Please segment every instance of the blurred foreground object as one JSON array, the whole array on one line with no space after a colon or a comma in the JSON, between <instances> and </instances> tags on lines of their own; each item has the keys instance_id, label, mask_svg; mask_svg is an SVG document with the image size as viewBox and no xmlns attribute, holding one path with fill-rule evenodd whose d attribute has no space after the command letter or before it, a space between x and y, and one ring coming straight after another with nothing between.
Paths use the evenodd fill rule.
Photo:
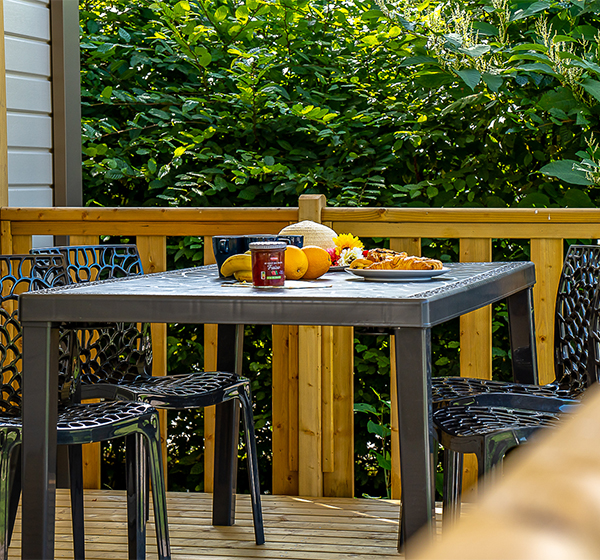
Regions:
<instances>
[{"instance_id":1,"label":"blurred foreground object","mask_svg":"<svg viewBox=\"0 0 600 560\"><path fill-rule=\"evenodd\" d=\"M600 514L600 388L595 385L586 392L579 410L565 418L558 429L538 431L531 439L529 446L522 448L504 462L505 476L495 485L491 485L478 504L437 542L432 546L420 548L415 557L420 559L461 560L478 559L522 559L567 560L600 558L600 531L597 526Z\"/></svg>"}]
</instances>

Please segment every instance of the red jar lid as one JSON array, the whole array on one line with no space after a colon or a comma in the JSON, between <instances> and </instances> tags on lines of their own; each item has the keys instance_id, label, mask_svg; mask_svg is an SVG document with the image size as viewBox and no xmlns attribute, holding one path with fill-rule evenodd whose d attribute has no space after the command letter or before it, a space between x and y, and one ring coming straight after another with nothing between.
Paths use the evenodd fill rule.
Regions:
<instances>
[{"instance_id":1,"label":"red jar lid","mask_svg":"<svg viewBox=\"0 0 600 560\"><path fill-rule=\"evenodd\" d=\"M281 250L287 248L287 243L283 242L275 241L269 242L253 242L249 244L249 250Z\"/></svg>"}]
</instances>

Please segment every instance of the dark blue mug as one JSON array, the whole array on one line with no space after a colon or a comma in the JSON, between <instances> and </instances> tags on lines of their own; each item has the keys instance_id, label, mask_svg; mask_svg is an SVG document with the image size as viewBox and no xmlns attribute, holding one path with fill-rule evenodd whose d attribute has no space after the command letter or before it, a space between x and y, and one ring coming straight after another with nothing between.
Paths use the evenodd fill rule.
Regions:
<instances>
[{"instance_id":1,"label":"dark blue mug","mask_svg":"<svg viewBox=\"0 0 600 560\"><path fill-rule=\"evenodd\" d=\"M274 235L260 234L254 235L250 234L245 236L247 240L248 246L246 250L250 249L249 248L249 244L253 242L272 241L285 241L289 245L294 245L302 249L303 243L303 235Z\"/></svg>"},{"instance_id":2,"label":"dark blue mug","mask_svg":"<svg viewBox=\"0 0 600 560\"><path fill-rule=\"evenodd\" d=\"M230 256L243 253L248 250L246 236L240 235L238 236L213 236L212 240L215 259L219 270L219 276L223 278L220 271L222 265Z\"/></svg>"}]
</instances>

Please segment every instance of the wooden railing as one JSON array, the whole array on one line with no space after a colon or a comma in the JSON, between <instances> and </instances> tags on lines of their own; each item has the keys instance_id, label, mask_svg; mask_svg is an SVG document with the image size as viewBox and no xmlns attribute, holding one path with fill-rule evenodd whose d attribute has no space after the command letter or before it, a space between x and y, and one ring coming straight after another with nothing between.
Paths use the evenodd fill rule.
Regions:
<instances>
[{"instance_id":1,"label":"wooden railing","mask_svg":"<svg viewBox=\"0 0 600 560\"><path fill-rule=\"evenodd\" d=\"M147 273L166 270L166 237L197 236L205 239L205 263L214 262L211 239L212 235L279 232L285 225L307 219L326 224L339 233L352 233L356 236L390 238L390 248L420 255L422 238L460 240L460 261L491 261L493 239L524 239L529 241L531 260L535 263L537 280L534 293L538 362L541 384L553 381L553 327L555 294L562 266L564 239L600 239L600 209L490 209L366 208L328 207L322 195L300 196L298 208L0 208L0 249L3 254L28 252L31 247L31 235L69 235L71 243L94 243L103 235L135 237ZM353 333L351 328L275 326L273 332L273 492L277 494L352 496L354 491L353 456ZM460 318L460 357L461 375L491 379L492 369L491 309L485 308ZM210 410L205 416L205 488L212 488L212 418ZM165 325L154 325L156 375L166 372ZM205 369L216 368L216 325L206 325L205 330ZM397 419L392 418L392 496L399 497L399 455L395 428ZM89 486L97 484L98 474L93 472ZM93 454L89 466L100 463ZM467 472L473 472L473 466L467 465Z\"/></svg>"}]
</instances>

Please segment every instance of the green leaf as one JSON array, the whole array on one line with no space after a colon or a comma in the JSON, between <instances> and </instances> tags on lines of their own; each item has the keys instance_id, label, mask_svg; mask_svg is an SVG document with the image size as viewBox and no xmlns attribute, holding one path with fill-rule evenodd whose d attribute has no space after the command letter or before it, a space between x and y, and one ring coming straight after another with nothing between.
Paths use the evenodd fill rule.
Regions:
<instances>
[{"instance_id":1,"label":"green leaf","mask_svg":"<svg viewBox=\"0 0 600 560\"><path fill-rule=\"evenodd\" d=\"M228 15L228 8L222 5L215 10L214 17L217 22L221 22L225 20L226 19Z\"/></svg>"},{"instance_id":2,"label":"green leaf","mask_svg":"<svg viewBox=\"0 0 600 560\"><path fill-rule=\"evenodd\" d=\"M490 51L491 47L488 45L476 45L471 47L465 48L460 48L459 51L460 52L474 58L477 58Z\"/></svg>"},{"instance_id":3,"label":"green leaf","mask_svg":"<svg viewBox=\"0 0 600 560\"><path fill-rule=\"evenodd\" d=\"M377 413L377 411L374 406L371 405L367 403L355 403L353 408L355 412L360 412Z\"/></svg>"},{"instance_id":4,"label":"green leaf","mask_svg":"<svg viewBox=\"0 0 600 560\"><path fill-rule=\"evenodd\" d=\"M198 62L202 67L207 67L212 61L212 57L208 50L204 47L196 47L194 50L195 55L197 56Z\"/></svg>"},{"instance_id":5,"label":"green leaf","mask_svg":"<svg viewBox=\"0 0 600 560\"><path fill-rule=\"evenodd\" d=\"M541 173L548 176L555 177L566 183L581 185L589 185L593 183L588 179L586 177L584 172L573 168L574 164L578 164L578 161L566 159L552 162L539 169Z\"/></svg>"},{"instance_id":6,"label":"green leaf","mask_svg":"<svg viewBox=\"0 0 600 560\"><path fill-rule=\"evenodd\" d=\"M423 64L437 64L439 65L438 61L434 58L429 56L417 56L413 57L408 57L404 59L399 63L399 67L404 67Z\"/></svg>"},{"instance_id":7,"label":"green leaf","mask_svg":"<svg viewBox=\"0 0 600 560\"><path fill-rule=\"evenodd\" d=\"M480 72L474 69L467 69L465 70L458 70L457 73L465 83L467 85L473 90L477 86L481 79L481 75Z\"/></svg>"},{"instance_id":8,"label":"green leaf","mask_svg":"<svg viewBox=\"0 0 600 560\"><path fill-rule=\"evenodd\" d=\"M392 431L385 426L376 423L371 420L369 420L367 424L367 428L368 432L379 436L383 438L388 437Z\"/></svg>"},{"instance_id":9,"label":"green leaf","mask_svg":"<svg viewBox=\"0 0 600 560\"><path fill-rule=\"evenodd\" d=\"M587 78L581 82L581 86L591 95L596 99L600 101L600 81L595 80L590 78Z\"/></svg>"},{"instance_id":10,"label":"green leaf","mask_svg":"<svg viewBox=\"0 0 600 560\"><path fill-rule=\"evenodd\" d=\"M487 73L483 73L482 78L484 82L492 92L498 92L503 82L502 78L498 75Z\"/></svg>"},{"instance_id":11,"label":"green leaf","mask_svg":"<svg viewBox=\"0 0 600 560\"><path fill-rule=\"evenodd\" d=\"M519 9L512 13L509 19L511 22L526 18L532 15L541 11L547 10L551 4L547 2L540 1L532 3L526 10Z\"/></svg>"},{"instance_id":12,"label":"green leaf","mask_svg":"<svg viewBox=\"0 0 600 560\"><path fill-rule=\"evenodd\" d=\"M480 35L498 36L499 32L498 28L493 25L486 22L481 22L477 21L473 23L473 28L478 31Z\"/></svg>"},{"instance_id":13,"label":"green leaf","mask_svg":"<svg viewBox=\"0 0 600 560\"><path fill-rule=\"evenodd\" d=\"M110 86L106 86L102 91L100 95L103 98L109 100L112 95L113 88Z\"/></svg>"},{"instance_id":14,"label":"green leaf","mask_svg":"<svg viewBox=\"0 0 600 560\"><path fill-rule=\"evenodd\" d=\"M568 189L563 198L563 206L573 208L594 208L595 206L594 202L590 198L588 194L583 191L579 189Z\"/></svg>"},{"instance_id":15,"label":"green leaf","mask_svg":"<svg viewBox=\"0 0 600 560\"><path fill-rule=\"evenodd\" d=\"M570 90L561 86L555 90L551 90L543 95L538 104L544 110L548 111L552 108L558 108L566 112L568 112L578 104Z\"/></svg>"},{"instance_id":16,"label":"green leaf","mask_svg":"<svg viewBox=\"0 0 600 560\"><path fill-rule=\"evenodd\" d=\"M178 157L182 155L186 152L187 146L181 146L177 148L176 148L174 152L174 157Z\"/></svg>"},{"instance_id":17,"label":"green leaf","mask_svg":"<svg viewBox=\"0 0 600 560\"><path fill-rule=\"evenodd\" d=\"M128 42L131 40L131 36L130 35L127 31L120 27L118 31L119 36L127 42Z\"/></svg>"},{"instance_id":18,"label":"green leaf","mask_svg":"<svg viewBox=\"0 0 600 560\"><path fill-rule=\"evenodd\" d=\"M153 108L148 111L149 115L150 114L161 119L166 121L170 120L170 115L164 111L154 108Z\"/></svg>"}]
</instances>

